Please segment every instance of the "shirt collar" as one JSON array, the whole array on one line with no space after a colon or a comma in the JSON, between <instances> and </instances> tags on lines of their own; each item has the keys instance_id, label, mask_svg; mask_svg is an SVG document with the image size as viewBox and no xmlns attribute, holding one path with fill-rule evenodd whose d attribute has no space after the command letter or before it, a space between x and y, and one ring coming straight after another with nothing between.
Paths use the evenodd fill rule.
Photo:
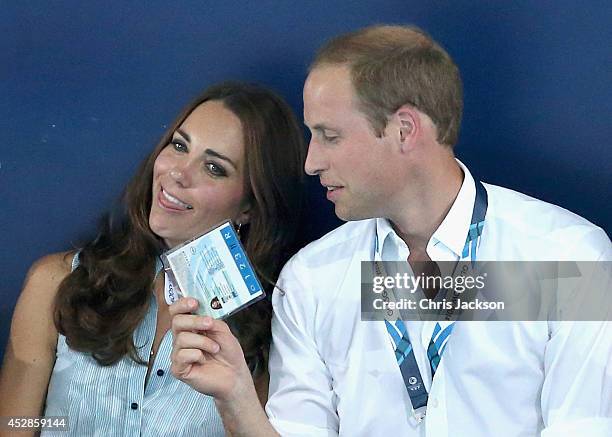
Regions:
<instances>
[{"instance_id":1,"label":"shirt collar","mask_svg":"<svg viewBox=\"0 0 612 437\"><path fill-rule=\"evenodd\" d=\"M471 174L465 165L460 160L456 159L464 174L463 182L459 192L448 213L436 231L435 231L429 244L435 245L442 243L451 250L456 255L461 257L466 240L472 216L476 193L475 183Z\"/></svg>"},{"instance_id":2,"label":"shirt collar","mask_svg":"<svg viewBox=\"0 0 612 437\"><path fill-rule=\"evenodd\" d=\"M163 263L160 257L158 256L156 259L155 274L158 274L161 270L162 272L163 267Z\"/></svg>"},{"instance_id":3,"label":"shirt collar","mask_svg":"<svg viewBox=\"0 0 612 437\"><path fill-rule=\"evenodd\" d=\"M376 227L375 250L375 254L378 258L382 258L383 247L386 240L389 235L396 235L388 219L382 218L376 218Z\"/></svg>"},{"instance_id":4,"label":"shirt collar","mask_svg":"<svg viewBox=\"0 0 612 437\"><path fill-rule=\"evenodd\" d=\"M457 159L455 159L462 170L464 175L462 184L459 192L448 213L430 240L428 246L442 244L451 250L456 256L461 257L471 221L476 192L474 179L465 165ZM375 254L380 257L382 253L383 246L387 238L390 234L394 236L396 235L388 219L382 218L376 218L376 227Z\"/></svg>"}]
</instances>

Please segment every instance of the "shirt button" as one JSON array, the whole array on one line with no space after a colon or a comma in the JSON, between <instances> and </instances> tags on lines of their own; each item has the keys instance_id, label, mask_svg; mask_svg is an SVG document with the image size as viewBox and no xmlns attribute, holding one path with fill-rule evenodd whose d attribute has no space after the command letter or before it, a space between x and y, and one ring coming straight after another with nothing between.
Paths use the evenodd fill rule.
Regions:
<instances>
[{"instance_id":1,"label":"shirt button","mask_svg":"<svg viewBox=\"0 0 612 437\"><path fill-rule=\"evenodd\" d=\"M138 408L138 404L136 402L132 402L134 403L131 403L131 409L136 410Z\"/></svg>"},{"instance_id":2,"label":"shirt button","mask_svg":"<svg viewBox=\"0 0 612 437\"><path fill-rule=\"evenodd\" d=\"M436 399L432 399L430 403L431 407L433 408L437 408L438 406L438 400Z\"/></svg>"},{"instance_id":3,"label":"shirt button","mask_svg":"<svg viewBox=\"0 0 612 437\"><path fill-rule=\"evenodd\" d=\"M163 376L164 374L164 370L160 369L158 369L156 373L159 376Z\"/></svg>"}]
</instances>

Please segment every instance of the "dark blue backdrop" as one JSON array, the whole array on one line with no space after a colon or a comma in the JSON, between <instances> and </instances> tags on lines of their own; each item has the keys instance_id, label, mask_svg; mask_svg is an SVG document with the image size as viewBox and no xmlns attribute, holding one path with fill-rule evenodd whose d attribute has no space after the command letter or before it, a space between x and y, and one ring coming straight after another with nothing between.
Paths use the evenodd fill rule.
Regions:
<instances>
[{"instance_id":1,"label":"dark blue backdrop","mask_svg":"<svg viewBox=\"0 0 612 437\"><path fill-rule=\"evenodd\" d=\"M612 5L605 1L512 1L501 6L489 1L256 1L148 1L138 5L126 2L24 1L2 6L0 17L0 129L3 135L0 144L1 257L0 350L4 350L11 314L27 269L34 260L47 253L67 249L91 233L100 214L111 206L132 172L182 106L208 84L223 79L243 79L263 83L280 91L301 115L301 89L307 65L317 47L330 36L373 23L413 23L426 29L449 50L462 71L465 89L465 115L457 155L484 180L518 190L568 208L608 230L612 224L610 197L612 94L610 87L612 72ZM312 239L337 223L315 180L311 188L311 222L304 232Z\"/></svg>"}]
</instances>

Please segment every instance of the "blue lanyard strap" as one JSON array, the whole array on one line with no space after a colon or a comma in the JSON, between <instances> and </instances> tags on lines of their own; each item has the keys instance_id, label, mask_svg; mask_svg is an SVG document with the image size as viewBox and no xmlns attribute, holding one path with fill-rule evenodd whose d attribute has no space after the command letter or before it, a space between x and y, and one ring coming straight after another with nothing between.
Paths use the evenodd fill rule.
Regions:
<instances>
[{"instance_id":1,"label":"blue lanyard strap","mask_svg":"<svg viewBox=\"0 0 612 437\"><path fill-rule=\"evenodd\" d=\"M395 355L414 410L427 406L428 395L414 355L414 351L408 336L404 321L398 318L394 323L385 320L387 331L395 346ZM473 266L476 260L476 252L483 230L488 204L488 196L484 186L479 180L476 184L476 194L471 221L461 258L469 258ZM427 350L427 354L433 378L454 327L454 321L444 327L436 322Z\"/></svg>"},{"instance_id":2,"label":"blue lanyard strap","mask_svg":"<svg viewBox=\"0 0 612 437\"><path fill-rule=\"evenodd\" d=\"M412 405L415 410L427 405L428 395L414 355L414 351L408 336L405 325L400 318L393 324L386 320L385 321L388 333L392 338L396 347L395 352L396 358L407 390L411 400Z\"/></svg>"},{"instance_id":3,"label":"blue lanyard strap","mask_svg":"<svg viewBox=\"0 0 612 437\"><path fill-rule=\"evenodd\" d=\"M488 197L485 187L479 180L476 184L476 194L470 226L462 254L462 258L470 258L473 267L476 260L476 252L484 226L485 218L488 205Z\"/></svg>"}]
</instances>

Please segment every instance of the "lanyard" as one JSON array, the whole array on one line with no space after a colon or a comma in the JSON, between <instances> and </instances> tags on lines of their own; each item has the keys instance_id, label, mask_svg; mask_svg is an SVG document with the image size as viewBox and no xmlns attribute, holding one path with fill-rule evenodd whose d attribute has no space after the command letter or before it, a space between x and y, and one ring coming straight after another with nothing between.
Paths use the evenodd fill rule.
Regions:
<instances>
[{"instance_id":1,"label":"lanyard","mask_svg":"<svg viewBox=\"0 0 612 437\"><path fill-rule=\"evenodd\" d=\"M385 321L386 328L395 346L395 355L407 390L412 404L414 417L418 423L424 418L428 399L428 395L416 361L413 348L408 336L406 327L398 311L387 312L388 317ZM487 191L479 180L476 184L476 194L471 221L462 254L461 259L470 259L472 267L476 260L476 253L483 228L488 204ZM439 363L454 326L454 321L441 324L437 322L431 337L427 353L432 370L432 378ZM382 276L383 267L381 262L375 262L376 275Z\"/></svg>"},{"instance_id":2,"label":"lanyard","mask_svg":"<svg viewBox=\"0 0 612 437\"><path fill-rule=\"evenodd\" d=\"M182 297L182 295L174 283L171 277L163 269L163 263L159 257L156 260L155 274L156 275L163 271L164 277L164 295L167 305L171 305Z\"/></svg>"}]
</instances>

